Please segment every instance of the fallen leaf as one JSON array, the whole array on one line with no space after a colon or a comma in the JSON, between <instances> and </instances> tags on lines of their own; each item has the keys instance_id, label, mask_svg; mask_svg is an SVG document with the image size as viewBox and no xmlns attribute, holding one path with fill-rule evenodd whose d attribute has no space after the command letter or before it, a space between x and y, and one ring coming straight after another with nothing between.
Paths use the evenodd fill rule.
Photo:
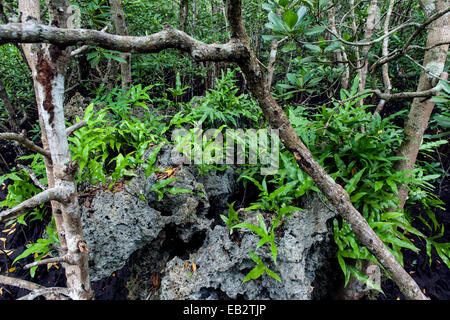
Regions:
<instances>
[{"instance_id":1,"label":"fallen leaf","mask_svg":"<svg viewBox=\"0 0 450 320\"><path fill-rule=\"evenodd\" d=\"M8 269L8 273L11 273L15 271L16 267L11 267L13 268Z\"/></svg>"},{"instance_id":2,"label":"fallen leaf","mask_svg":"<svg viewBox=\"0 0 450 320\"><path fill-rule=\"evenodd\" d=\"M10 231L12 229L9 228L7 229L2 230L3 233L6 233Z\"/></svg>"},{"instance_id":3,"label":"fallen leaf","mask_svg":"<svg viewBox=\"0 0 450 320\"><path fill-rule=\"evenodd\" d=\"M2 292L3 288L1 286L0 288L0 295L4 294L3 293L3 290Z\"/></svg>"},{"instance_id":4,"label":"fallen leaf","mask_svg":"<svg viewBox=\"0 0 450 320\"><path fill-rule=\"evenodd\" d=\"M425 295L426 293L426 289L424 287L423 292Z\"/></svg>"},{"instance_id":5,"label":"fallen leaf","mask_svg":"<svg viewBox=\"0 0 450 320\"><path fill-rule=\"evenodd\" d=\"M152 278L152 283L154 287L158 287L159 285L159 274L157 273L156 272Z\"/></svg>"},{"instance_id":6,"label":"fallen leaf","mask_svg":"<svg viewBox=\"0 0 450 320\"><path fill-rule=\"evenodd\" d=\"M184 268L187 269L189 265L189 263L190 262L186 261Z\"/></svg>"},{"instance_id":7,"label":"fallen leaf","mask_svg":"<svg viewBox=\"0 0 450 320\"><path fill-rule=\"evenodd\" d=\"M15 227L14 229L11 229L10 232L7 233L8 236L15 232L16 231Z\"/></svg>"},{"instance_id":8,"label":"fallen leaf","mask_svg":"<svg viewBox=\"0 0 450 320\"><path fill-rule=\"evenodd\" d=\"M192 263L192 269L194 273L196 272L197 268L196 264L193 262Z\"/></svg>"},{"instance_id":9,"label":"fallen leaf","mask_svg":"<svg viewBox=\"0 0 450 320\"><path fill-rule=\"evenodd\" d=\"M6 238L0 238L0 241L4 242L3 243L3 248L5 248L5 246Z\"/></svg>"}]
</instances>

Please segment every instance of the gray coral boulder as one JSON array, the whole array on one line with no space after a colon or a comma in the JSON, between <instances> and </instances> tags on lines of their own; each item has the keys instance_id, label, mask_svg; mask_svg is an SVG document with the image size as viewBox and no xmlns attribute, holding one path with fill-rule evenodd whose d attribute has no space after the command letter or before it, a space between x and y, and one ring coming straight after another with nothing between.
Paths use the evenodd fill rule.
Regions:
<instances>
[{"instance_id":1,"label":"gray coral boulder","mask_svg":"<svg viewBox=\"0 0 450 320\"><path fill-rule=\"evenodd\" d=\"M269 250L263 246L256 252L271 269L282 277L281 283L265 274L259 280L242 283L245 276L255 265L248 255L248 250L255 251L259 238L251 232L240 232L241 241L237 244L230 239L228 227L218 225L208 234L203 246L189 257L189 263L195 263L196 271L186 268L186 262L177 257L168 262L165 272L162 277L160 299L216 299L220 297L252 299L313 299L316 295L313 284L324 285L317 281L316 272L327 265L334 256L331 234L327 226L327 221L336 215L317 199L310 202L304 211L293 213L293 217L287 223L283 234L278 240L278 253L277 266L274 266Z\"/></svg>"}]
</instances>

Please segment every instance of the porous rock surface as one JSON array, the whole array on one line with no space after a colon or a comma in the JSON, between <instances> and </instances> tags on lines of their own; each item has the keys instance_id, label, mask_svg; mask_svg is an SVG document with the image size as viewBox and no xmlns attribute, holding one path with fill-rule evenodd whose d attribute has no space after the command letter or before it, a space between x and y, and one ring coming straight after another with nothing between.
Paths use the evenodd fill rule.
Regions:
<instances>
[{"instance_id":1,"label":"porous rock surface","mask_svg":"<svg viewBox=\"0 0 450 320\"><path fill-rule=\"evenodd\" d=\"M320 274L329 274L329 270L323 272L335 257L330 221L335 215L324 202L315 197L306 200L303 211L294 212L277 237L278 257L275 266L267 244L256 250L259 237L251 232L240 229L231 237L229 228L220 220L219 215L225 214L230 200L237 191L234 170L212 171L200 176L194 166L182 165L172 162L169 146L161 148L156 165L160 169L177 168L176 179L171 186L191 190L191 193L171 194L166 192L160 201L150 187L158 180L154 173L147 178L143 168L139 168L131 182L121 192L98 191L87 206L81 205L83 229L90 253L89 262L91 280L95 281L109 276L128 262L131 273L129 299L146 299L151 285L151 274L159 273L160 289L149 298L154 299L312 299L326 294L319 288L325 288L328 279ZM254 251L270 269L281 277L281 283L265 274L257 280L242 283L245 276L255 265L248 254L249 250ZM255 223L256 213L249 212L240 220ZM269 223L271 213L262 213Z\"/></svg>"},{"instance_id":2,"label":"porous rock surface","mask_svg":"<svg viewBox=\"0 0 450 320\"><path fill-rule=\"evenodd\" d=\"M294 212L277 244L278 249L277 266L274 265L270 251L266 245L255 251L259 237L252 232L238 231L241 239L238 243L231 241L228 227L217 225L208 234L203 246L196 252L189 255L189 261L197 266L195 272L185 267L186 263L177 256L167 264L165 272L162 277L160 299L219 299L225 295L232 299L240 298L249 299L275 299L279 300L296 299L315 299L313 283L316 279L316 273L321 267L326 267L334 256L332 241L326 222L336 214L316 199L310 201L304 211ZM242 283L245 276L256 265L250 258L248 251L257 253L269 268L281 277L281 283L265 274L259 280ZM321 286L326 284L315 281L315 285Z\"/></svg>"}]
</instances>

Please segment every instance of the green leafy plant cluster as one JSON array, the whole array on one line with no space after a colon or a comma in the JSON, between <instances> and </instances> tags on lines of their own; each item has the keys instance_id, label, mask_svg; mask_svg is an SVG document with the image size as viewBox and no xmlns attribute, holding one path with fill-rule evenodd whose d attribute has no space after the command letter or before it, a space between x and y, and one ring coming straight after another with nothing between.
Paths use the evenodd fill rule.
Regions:
<instances>
[{"instance_id":1,"label":"green leafy plant cluster","mask_svg":"<svg viewBox=\"0 0 450 320\"><path fill-rule=\"evenodd\" d=\"M215 89L207 91L206 96L198 99L194 98L184 112L190 114L195 122L205 128L216 128L222 125L237 127L247 127L256 124L261 117L261 112L256 102L249 98L247 94L239 94L239 89L236 83L235 75L238 69L227 69L226 71L222 70L220 78L216 79L216 84Z\"/></svg>"},{"instance_id":2,"label":"green leafy plant cluster","mask_svg":"<svg viewBox=\"0 0 450 320\"><path fill-rule=\"evenodd\" d=\"M288 108L288 116L296 131L306 145L313 153L318 161L337 182L341 184L350 195L352 203L363 215L370 225L399 261L403 263L402 249L419 250L407 236L413 234L426 241L429 256L433 246L446 265L449 261L448 245L435 240L443 235L443 226L439 225L431 209L444 203L432 193L433 187L430 181L440 176L419 166L415 170L398 172L394 168L394 163L400 159L395 153L403 138L402 130L393 123L392 119L403 116L403 111L382 119L378 114L375 118L365 105L359 106L357 102L362 98L346 101L348 97L355 95L359 79L356 78L350 91L341 90L341 99L344 103L336 102L330 107L324 106L313 110L302 106ZM286 151L280 153L280 170L270 178L266 177L261 180L255 167L246 168L240 178L251 181L261 192L259 199L248 208L277 213L277 220L286 213L300 209L291 204L299 197L311 191L320 192L313 184L311 178L299 169L292 155ZM345 221L336 218L333 223L335 241L338 247L337 258L345 276L346 284L351 274L375 289L382 290L355 266L365 260L369 260L379 264L369 251L361 244ZM407 184L412 193L412 200L421 201L433 223L434 229L439 228L442 233L429 238L412 226L413 217L407 212L395 210L398 206L398 186ZM240 224L237 217L230 210L229 217L221 217L231 228L242 227L252 230L263 238L262 226L252 226ZM270 229L279 224L275 222Z\"/></svg>"},{"instance_id":3,"label":"green leafy plant cluster","mask_svg":"<svg viewBox=\"0 0 450 320\"><path fill-rule=\"evenodd\" d=\"M333 178L344 187L351 197L351 202L363 215L370 225L399 261L403 263L402 249L418 250L407 236L408 232L425 239L425 236L411 225L412 219L403 212L397 212L390 210L398 207L399 201L397 197L398 185L408 184L410 189L430 190L433 186L427 181L436 177L428 174L420 167L410 171L399 172L394 169L394 163L401 158L394 154L403 139L402 130L392 123L392 119L400 116L404 112L397 113L383 119L379 115L375 117L365 109L369 106L358 106L356 99L343 103L335 102L333 107L321 107L316 114L309 115L305 108L290 109L289 116L298 134ZM345 222L334 219L334 236L338 249L337 258L347 281L351 275L368 282L367 276L358 272L354 264L366 260L377 261L358 240ZM351 91L341 90L341 102L356 93L358 79L355 79ZM443 203L428 191L425 195L437 205ZM376 289L381 290L372 283L367 283Z\"/></svg>"},{"instance_id":4,"label":"green leafy plant cluster","mask_svg":"<svg viewBox=\"0 0 450 320\"><path fill-rule=\"evenodd\" d=\"M23 251L20 255L15 258L12 264L13 265L18 261L27 257L33 255L35 262L39 261L45 257L50 253L52 245L56 245L59 246L59 239L57 234L55 225L54 218L52 218L51 222L46 228L46 233L48 236L48 238L43 238L37 239L36 243L26 244L27 249ZM30 274L33 278L35 275L35 273L38 266L30 267Z\"/></svg>"},{"instance_id":5,"label":"green leafy plant cluster","mask_svg":"<svg viewBox=\"0 0 450 320\"><path fill-rule=\"evenodd\" d=\"M139 85L132 88L121 96L119 90L115 90L109 95L95 101L86 108L84 118L88 125L74 132L73 136L68 138L73 156L73 160L77 160L80 168L79 181L88 180L94 184L99 182L106 183L109 176L114 182L124 176L131 177L135 175L132 170L137 164L144 163L144 155L150 146L158 144L163 140L162 134L165 129L164 116L158 116L149 111L145 101L151 101L146 91L151 87L143 88ZM135 118L131 114L131 108L145 108L144 120ZM109 105L95 112L94 103Z\"/></svg>"},{"instance_id":6,"label":"green leafy plant cluster","mask_svg":"<svg viewBox=\"0 0 450 320\"><path fill-rule=\"evenodd\" d=\"M10 173L0 176L0 186L3 186L6 181L10 181L7 187L8 192L5 200L0 202L0 207L5 207L12 208L30 198L43 191L33 183L27 170L15 167ZM31 163L27 165L34 173L39 181L45 186L47 183L45 176L45 167L42 154L34 154L32 155L19 157L17 160ZM42 220L46 211L44 209L44 205L42 205L34 209L28 214L31 215L30 222L36 220ZM25 218L26 214L24 214L19 217L8 222L10 224L16 221L26 226Z\"/></svg>"}]
</instances>

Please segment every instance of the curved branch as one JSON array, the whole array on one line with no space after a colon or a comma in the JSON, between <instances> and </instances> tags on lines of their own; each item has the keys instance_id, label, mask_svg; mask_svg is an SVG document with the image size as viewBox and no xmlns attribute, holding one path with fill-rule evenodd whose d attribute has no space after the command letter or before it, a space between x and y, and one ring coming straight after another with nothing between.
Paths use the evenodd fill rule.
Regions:
<instances>
[{"instance_id":1,"label":"curved branch","mask_svg":"<svg viewBox=\"0 0 450 320\"><path fill-rule=\"evenodd\" d=\"M406 23L395 28L388 32L388 33L383 35L376 39L370 41L362 42L353 42L347 41L345 40L336 33L331 30L328 28L326 28L327 31L338 39L336 40L339 41L345 44L353 46L359 46L363 47L366 46L370 46L385 39L394 33L404 28L412 26L420 27L421 25L418 23L412 22L410 23Z\"/></svg>"},{"instance_id":2,"label":"curved branch","mask_svg":"<svg viewBox=\"0 0 450 320\"><path fill-rule=\"evenodd\" d=\"M0 212L0 222L4 222L18 217L25 212L38 206L46 202L54 200L62 202L65 199L69 197L69 195L66 189L61 187L53 187L55 188L48 189L44 191L21 203L15 207L4 211Z\"/></svg>"},{"instance_id":3,"label":"curved branch","mask_svg":"<svg viewBox=\"0 0 450 320\"><path fill-rule=\"evenodd\" d=\"M34 262L26 265L22 268L27 269L29 269L33 267L49 263L59 263L63 262L66 263L70 263L70 259L68 255L65 255L65 256L50 258L37 261Z\"/></svg>"},{"instance_id":4,"label":"curved branch","mask_svg":"<svg viewBox=\"0 0 450 320\"><path fill-rule=\"evenodd\" d=\"M80 45L91 45L123 52L138 53L155 53L170 48L174 48L188 53L197 61L235 61L249 54L239 41L231 40L225 44L207 44L191 37L184 32L176 29L171 26L166 24L163 30L157 33L146 36L123 36L111 34L104 32L86 29L65 29L39 24L35 20L31 20L24 23L11 23L0 26L0 43L39 43L43 42L63 46Z\"/></svg>"},{"instance_id":5,"label":"curved branch","mask_svg":"<svg viewBox=\"0 0 450 320\"><path fill-rule=\"evenodd\" d=\"M19 143L23 146L34 152L41 154L46 157L49 161L51 161L51 157L50 152L49 152L38 146L28 139L26 137L24 134L10 133L0 133L0 139L17 141Z\"/></svg>"},{"instance_id":6,"label":"curved branch","mask_svg":"<svg viewBox=\"0 0 450 320\"><path fill-rule=\"evenodd\" d=\"M31 282L18 278L14 278L1 275L0 276L0 284L12 286L31 291L35 290L44 289L45 287L35 283Z\"/></svg>"},{"instance_id":7,"label":"curved branch","mask_svg":"<svg viewBox=\"0 0 450 320\"><path fill-rule=\"evenodd\" d=\"M74 132L79 129L87 125L88 123L84 120L81 121L76 123L70 127L66 129L66 135L69 136Z\"/></svg>"},{"instance_id":8,"label":"curved branch","mask_svg":"<svg viewBox=\"0 0 450 320\"><path fill-rule=\"evenodd\" d=\"M34 172L28 167L24 165L20 164L16 165L21 169L26 170L28 173L30 177L34 184L42 190L46 190L46 188L39 180L36 176Z\"/></svg>"},{"instance_id":9,"label":"curved branch","mask_svg":"<svg viewBox=\"0 0 450 320\"><path fill-rule=\"evenodd\" d=\"M56 287L52 288L45 288L34 290L30 293L16 300L33 300L38 297L40 296L44 296L53 299L57 298L62 299L68 299L64 297L70 297L71 292L70 289L66 288L59 288Z\"/></svg>"}]
</instances>

